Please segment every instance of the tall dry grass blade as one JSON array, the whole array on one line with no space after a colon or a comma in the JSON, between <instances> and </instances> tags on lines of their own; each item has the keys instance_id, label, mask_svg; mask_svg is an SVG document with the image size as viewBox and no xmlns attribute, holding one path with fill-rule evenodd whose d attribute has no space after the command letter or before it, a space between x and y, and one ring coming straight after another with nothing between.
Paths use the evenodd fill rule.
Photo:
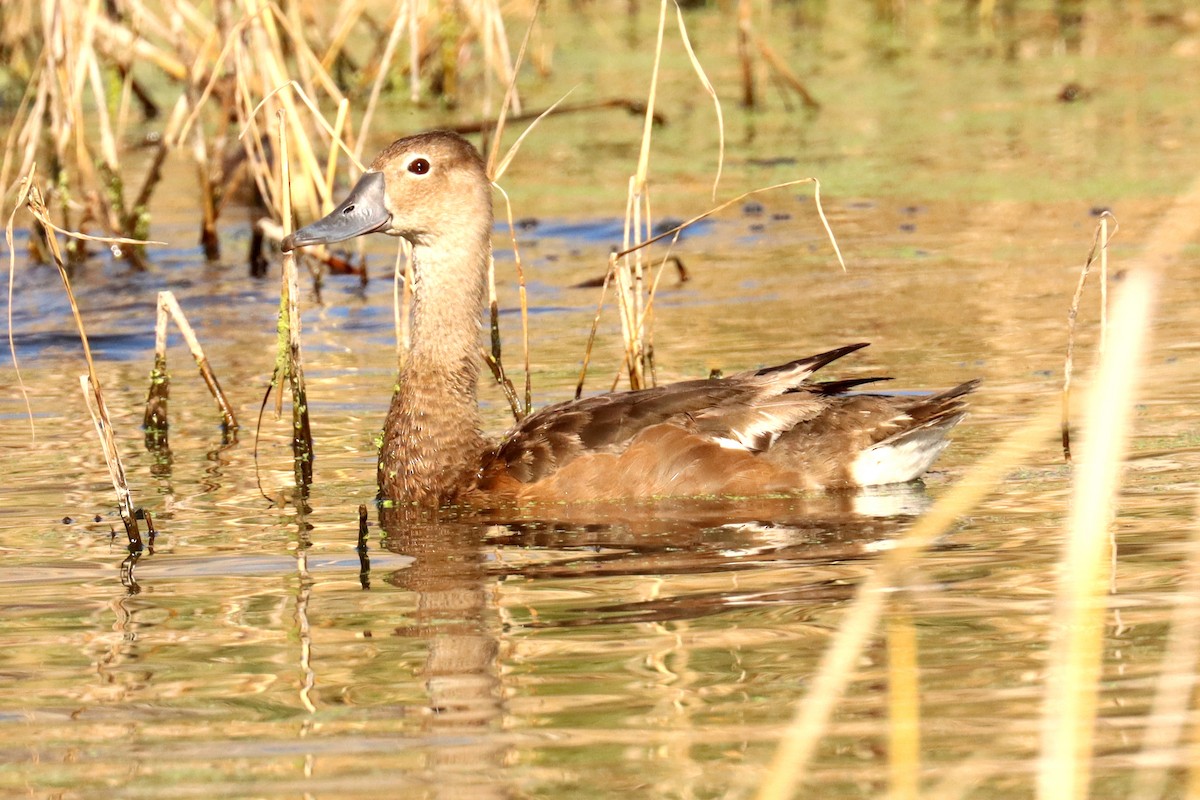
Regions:
<instances>
[{"instance_id":1,"label":"tall dry grass blade","mask_svg":"<svg viewBox=\"0 0 1200 800\"><path fill-rule=\"evenodd\" d=\"M420 101L420 35L418 13L416 0L406 0L405 5L410 17L409 32L409 78L410 102L415 105Z\"/></svg>"},{"instance_id":2,"label":"tall dry grass blade","mask_svg":"<svg viewBox=\"0 0 1200 800\"><path fill-rule=\"evenodd\" d=\"M720 179L722 175L725 152L725 135L722 109L719 97L694 51L683 19L681 6L676 1L677 22L684 46L693 68L713 102L717 120L718 134L718 160L716 172L714 179L711 198L715 201Z\"/></svg>"},{"instance_id":3,"label":"tall dry grass blade","mask_svg":"<svg viewBox=\"0 0 1200 800\"><path fill-rule=\"evenodd\" d=\"M667 6L667 0L660 0L660 11L656 36L655 53L643 124L643 130L637 168L635 189L638 194L643 190L648 177L650 150L654 120L654 115L661 64Z\"/></svg>"},{"instance_id":4,"label":"tall dry grass blade","mask_svg":"<svg viewBox=\"0 0 1200 800\"><path fill-rule=\"evenodd\" d=\"M497 118L490 145L487 149L487 174L493 182L498 181L511 161L521 140L535 125L530 125L506 155L503 161L497 169L495 160L502 138L509 110L517 101L516 79L520 66L523 62L532 33L542 5L542 0L538 0L535 4L513 67L511 76L507 83L505 93ZM539 116L538 121L552 110L548 110Z\"/></svg>"},{"instance_id":5,"label":"tall dry grass blade","mask_svg":"<svg viewBox=\"0 0 1200 800\"><path fill-rule=\"evenodd\" d=\"M1109 528L1113 516L1141 368L1141 359L1149 332L1155 281L1152 273L1136 271L1126 282L1114 312L1115 345L1105 354L1088 400L1087 434L1082 443L1082 461L1076 473L1069 534L1061 564L1055 619L1056 636L1051 652L1042 726L1042 750L1039 767L1038 797L1061 800L1086 797L1089 792L1093 738L1101 670L1108 581L1103 569L1109 561Z\"/></svg>"},{"instance_id":6,"label":"tall dry grass blade","mask_svg":"<svg viewBox=\"0 0 1200 800\"><path fill-rule=\"evenodd\" d=\"M361 17L366 8L368 0L351 0L347 2L341 2L338 6L338 15L333 27L325 53L321 57L319 62L322 69L327 71L332 68L346 42L353 31L353 27Z\"/></svg>"},{"instance_id":7,"label":"tall dry grass blade","mask_svg":"<svg viewBox=\"0 0 1200 800\"><path fill-rule=\"evenodd\" d=\"M575 90L572 88L558 100L535 118L522 132L505 154L498 165L494 167L495 173L494 175L489 167L488 176L495 186L515 157L523 141L544 118L552 114L557 107Z\"/></svg>"},{"instance_id":8,"label":"tall dry grass blade","mask_svg":"<svg viewBox=\"0 0 1200 800\"><path fill-rule=\"evenodd\" d=\"M404 12L403 6L397 6L396 15L390 34L387 40L375 80L372 85L367 105L359 126L359 137L354 153L356 162L361 159L363 148L367 140L370 127L383 86L389 75L389 69L405 25L409 18Z\"/></svg>"},{"instance_id":9,"label":"tall dry grass blade","mask_svg":"<svg viewBox=\"0 0 1200 800\"><path fill-rule=\"evenodd\" d=\"M1169 779L1167 766L1163 762L1164 755L1183 744L1184 729L1196 709L1191 702L1195 684L1194 677L1200 653L1200 493L1196 499L1186 558L1181 572L1182 578L1172 596L1174 607L1171 614L1169 635L1156 682L1155 692L1141 744L1141 761L1149 766L1136 772L1128 800L1155 800L1165 796Z\"/></svg>"},{"instance_id":10,"label":"tall dry grass blade","mask_svg":"<svg viewBox=\"0 0 1200 800\"><path fill-rule=\"evenodd\" d=\"M5 237L9 258L7 304L6 312L7 336L11 358L14 368L17 386L21 394L26 408L31 437L30 444L36 443L36 433L32 408L27 389L20 372L19 360L16 353L13 322L13 309L15 274L14 222L17 211L26 204L31 183L24 183L21 187L16 201L6 223Z\"/></svg>"},{"instance_id":11,"label":"tall dry grass blade","mask_svg":"<svg viewBox=\"0 0 1200 800\"><path fill-rule=\"evenodd\" d=\"M1068 336L1066 354L1064 365L1064 377L1062 395L1062 413L1061 432L1062 446L1065 460L1070 463L1072 459L1070 425L1070 402L1074 363L1074 352L1077 318L1083 291L1092 266L1095 262L1099 250L1103 265L1101 281L1101 353L1106 334L1107 326L1107 246L1110 239L1107 229L1107 219L1112 216L1109 211L1104 211L1094 233L1093 242L1081 271L1068 313Z\"/></svg>"},{"instance_id":12,"label":"tall dry grass blade","mask_svg":"<svg viewBox=\"0 0 1200 800\"><path fill-rule=\"evenodd\" d=\"M530 413L532 406L531 371L530 360L528 305L526 282L515 230L515 226L510 199L505 191L500 186L495 186L505 200L506 217L518 280L518 288L522 333L523 364L524 374L524 401L517 418L518 422ZM490 282L493 306L493 350L499 360L499 337L498 316L494 301L494 285ZM494 271L494 258L489 271L489 278Z\"/></svg>"},{"instance_id":13,"label":"tall dry grass blade","mask_svg":"<svg viewBox=\"0 0 1200 800\"><path fill-rule=\"evenodd\" d=\"M18 142L24 137L24 132L32 120L29 113L29 107L36 97L41 96L42 84L39 71L35 70L24 90L15 112L11 118L9 129L6 135L2 161L0 161L0 197L7 195L9 188L9 177L12 173L17 146ZM20 174L28 174L32 160L20 170ZM20 208L23 204L19 202L14 205L14 209Z\"/></svg>"},{"instance_id":14,"label":"tall dry grass blade","mask_svg":"<svg viewBox=\"0 0 1200 800\"><path fill-rule=\"evenodd\" d=\"M860 586L819 666L808 691L796 704L794 717L786 730L771 762L768 773L756 796L758 800L784 800L793 796L795 789L805 778L807 767L826 728L830 717L853 674L863 649L874 634L888 588L895 585L905 568L911 564L961 517L979 504L1002 480L1051 435L1059 421L1056 403L1028 421L968 471L959 482L908 530L878 562L873 573Z\"/></svg>"},{"instance_id":15,"label":"tall dry grass blade","mask_svg":"<svg viewBox=\"0 0 1200 800\"><path fill-rule=\"evenodd\" d=\"M1076 487L1070 556L1079 560L1068 562L1065 568L1081 572L1063 577L1059 625L1073 625L1056 643L1051 664L1051 692L1047 700L1043 725L1043 750L1039 780L1040 796L1072 799L1086 794L1090 777L1091 731L1094 723L1096 660L1103 621L1102 585L1095 562L1103 557L1105 546L1099 543L1118 481L1120 463L1112 463L1122 454L1130 409L1122 406L1130 401L1137 374L1137 354L1132 347L1146 338L1153 285L1161 272L1181 255L1200 230L1200 175L1178 199L1149 236L1147 246L1125 286L1114 311L1110 349L1105 354L1089 405L1089 420L1097 424L1094 443L1085 440L1085 459Z\"/></svg>"},{"instance_id":16,"label":"tall dry grass blade","mask_svg":"<svg viewBox=\"0 0 1200 800\"><path fill-rule=\"evenodd\" d=\"M785 182L748 191L721 203L701 213L674 227L615 254L618 259L669 237L674 237L687 228L751 196L783 188L812 183L815 188L815 204L827 235L833 247L841 268L845 270L845 263L835 237L824 213L819 194L819 181L815 178L808 177Z\"/></svg>"},{"instance_id":17,"label":"tall dry grass blade","mask_svg":"<svg viewBox=\"0 0 1200 800\"><path fill-rule=\"evenodd\" d=\"M609 285L618 268L616 261L618 256L614 253L610 255L608 268L603 279L600 296L589 333L574 396L576 400L580 399L583 389L597 332L603 306Z\"/></svg>"}]
</instances>

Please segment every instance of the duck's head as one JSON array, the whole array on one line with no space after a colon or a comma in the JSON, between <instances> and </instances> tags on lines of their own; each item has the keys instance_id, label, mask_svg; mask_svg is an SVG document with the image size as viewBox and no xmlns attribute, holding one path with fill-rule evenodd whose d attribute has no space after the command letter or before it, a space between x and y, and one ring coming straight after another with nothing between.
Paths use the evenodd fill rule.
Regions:
<instances>
[{"instance_id":1,"label":"duck's head","mask_svg":"<svg viewBox=\"0 0 1200 800\"><path fill-rule=\"evenodd\" d=\"M409 136L395 141L378 155L343 202L330 214L298 230L283 240L282 251L289 252L297 247L338 242L376 231L406 238L415 245L431 245L444 235L467 237L474 228L489 232L492 224L491 194L484 163L475 147L457 133L440 131Z\"/></svg>"}]
</instances>

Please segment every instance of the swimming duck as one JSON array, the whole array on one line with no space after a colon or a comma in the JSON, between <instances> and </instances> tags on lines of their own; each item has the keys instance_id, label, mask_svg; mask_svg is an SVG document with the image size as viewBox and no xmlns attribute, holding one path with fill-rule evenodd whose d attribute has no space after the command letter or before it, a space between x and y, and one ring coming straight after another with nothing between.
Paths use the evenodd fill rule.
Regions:
<instances>
[{"instance_id":1,"label":"swimming duck","mask_svg":"<svg viewBox=\"0 0 1200 800\"><path fill-rule=\"evenodd\" d=\"M850 391L877 378L816 382L810 379L818 369L867 345L853 344L779 365L718 378L688 381L637 391L616 392L552 405L528 416L496 443L483 437L475 392L480 368L479 341L493 226L491 188L483 160L475 147L456 133L430 132L398 139L379 154L339 207L284 239L282 249L337 242L377 231L404 238L411 242L414 266L412 343L385 424L377 474L382 497L399 503L426 507L487 504L506 501L567 501L823 490L907 482L920 478L947 445L946 435L965 415L964 397L977 386L974 380L934 396L904 397Z\"/></svg>"}]
</instances>

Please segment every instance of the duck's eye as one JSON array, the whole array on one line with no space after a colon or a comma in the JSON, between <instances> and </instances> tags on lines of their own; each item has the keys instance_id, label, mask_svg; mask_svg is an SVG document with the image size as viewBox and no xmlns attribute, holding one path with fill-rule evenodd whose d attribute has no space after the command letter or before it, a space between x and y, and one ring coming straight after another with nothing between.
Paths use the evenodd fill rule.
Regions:
<instances>
[{"instance_id":1,"label":"duck's eye","mask_svg":"<svg viewBox=\"0 0 1200 800\"><path fill-rule=\"evenodd\" d=\"M430 168L430 164L425 158L416 158L408 164L408 169L412 174L423 175L429 172Z\"/></svg>"}]
</instances>

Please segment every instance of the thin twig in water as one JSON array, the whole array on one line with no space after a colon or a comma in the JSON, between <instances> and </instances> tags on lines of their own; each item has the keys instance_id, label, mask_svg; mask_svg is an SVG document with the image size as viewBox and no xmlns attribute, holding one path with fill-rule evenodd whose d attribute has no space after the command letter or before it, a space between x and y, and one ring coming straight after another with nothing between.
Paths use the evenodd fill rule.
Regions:
<instances>
[{"instance_id":1,"label":"thin twig in water","mask_svg":"<svg viewBox=\"0 0 1200 800\"><path fill-rule=\"evenodd\" d=\"M1109 211L1104 211L1096 228L1092 245L1081 269L1080 275L1068 313L1068 337L1065 361L1062 403L1061 438L1064 457L1069 464L1072 460L1070 428L1070 397L1074 365L1073 360L1077 317L1086 280L1095 261L1099 249L1102 266L1101 315L1101 345L1100 352L1103 353L1107 324L1107 244L1120 228L1118 224L1109 236L1106 223L1109 218L1115 219Z\"/></svg>"}]
</instances>

